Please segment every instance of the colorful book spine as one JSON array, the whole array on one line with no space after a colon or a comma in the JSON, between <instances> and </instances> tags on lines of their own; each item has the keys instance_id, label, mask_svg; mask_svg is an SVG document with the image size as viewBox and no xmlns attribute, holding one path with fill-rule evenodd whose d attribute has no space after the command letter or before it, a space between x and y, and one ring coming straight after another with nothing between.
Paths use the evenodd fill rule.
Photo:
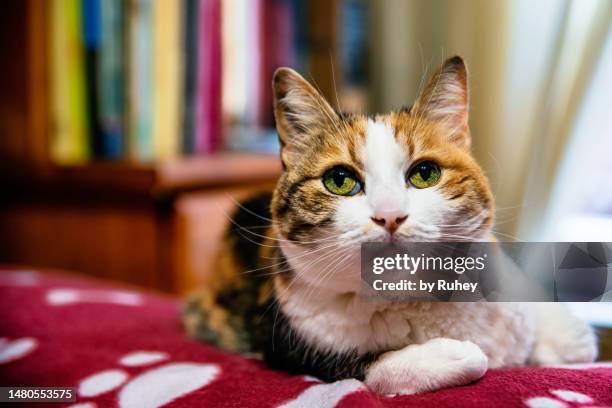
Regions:
<instances>
[{"instance_id":1,"label":"colorful book spine","mask_svg":"<svg viewBox=\"0 0 612 408\"><path fill-rule=\"evenodd\" d=\"M342 73L347 85L352 86L363 86L367 81L367 69L368 35L367 31L368 5L366 0L344 0L342 4L341 15L342 19L340 41L341 39L340 54L340 65L342 69Z\"/></svg>"},{"instance_id":2,"label":"colorful book spine","mask_svg":"<svg viewBox=\"0 0 612 408\"><path fill-rule=\"evenodd\" d=\"M85 60L87 107L88 130L92 155L97 158L103 158L103 138L100 123L99 98L99 90L98 86L99 76L99 54L101 42L101 5L100 0L83 0L82 4L83 38Z\"/></svg>"},{"instance_id":3,"label":"colorful book spine","mask_svg":"<svg viewBox=\"0 0 612 408\"><path fill-rule=\"evenodd\" d=\"M247 12L246 28L247 26L246 37L244 40L245 47L243 51L247 57L246 71L247 75L246 90L245 121L249 126L258 126L261 122L261 110L259 104L262 98L263 65L262 48L264 44L263 36L264 32L263 28L264 4L263 0L246 1L245 7Z\"/></svg>"},{"instance_id":4,"label":"colorful book spine","mask_svg":"<svg viewBox=\"0 0 612 408\"><path fill-rule=\"evenodd\" d=\"M182 1L172 0L155 0L153 10L153 49L154 85L155 93L153 119L153 140L156 159L164 159L177 156L179 152L181 124L182 96L182 66L183 58L181 44Z\"/></svg>"},{"instance_id":5,"label":"colorful book spine","mask_svg":"<svg viewBox=\"0 0 612 408\"><path fill-rule=\"evenodd\" d=\"M154 90L153 71L153 0L131 0L129 4L128 27L129 34L128 45L128 82L129 92L128 99L129 155L133 160L144 162L153 160L155 151L152 137L153 123Z\"/></svg>"},{"instance_id":6,"label":"colorful book spine","mask_svg":"<svg viewBox=\"0 0 612 408\"><path fill-rule=\"evenodd\" d=\"M122 0L102 0L101 5L101 42L99 62L99 81L97 85L99 98L100 120L103 144L102 148L103 152L102 157L109 159L120 159L125 153L125 99L126 95L125 88L125 58L124 54L125 32L125 10Z\"/></svg>"},{"instance_id":7,"label":"colorful book spine","mask_svg":"<svg viewBox=\"0 0 612 408\"><path fill-rule=\"evenodd\" d=\"M247 83L249 79L246 48L248 11L245 0L223 0L222 5L222 67L223 71L222 104L225 122L229 125L243 125L245 116Z\"/></svg>"},{"instance_id":8,"label":"colorful book spine","mask_svg":"<svg viewBox=\"0 0 612 408\"><path fill-rule=\"evenodd\" d=\"M309 32L308 27L310 23L307 0L288 0L290 4L290 10L292 26L292 41L293 63L292 67L299 72L307 72L308 70L309 46Z\"/></svg>"},{"instance_id":9,"label":"colorful book spine","mask_svg":"<svg viewBox=\"0 0 612 408\"><path fill-rule=\"evenodd\" d=\"M197 153L210 153L218 150L222 140L221 111L221 61L222 57L221 50L221 0L201 0L199 11L199 34L197 96L196 121L196 132L195 149Z\"/></svg>"},{"instance_id":10,"label":"colorful book spine","mask_svg":"<svg viewBox=\"0 0 612 408\"><path fill-rule=\"evenodd\" d=\"M198 13L200 2L199 0L184 0L183 9L183 54L184 58L183 69L183 111L182 121L181 148L183 153L190 154L195 151L195 113L197 105L197 77L198 45L199 15Z\"/></svg>"},{"instance_id":11,"label":"colorful book spine","mask_svg":"<svg viewBox=\"0 0 612 408\"><path fill-rule=\"evenodd\" d=\"M270 82L276 69L282 66L294 66L295 58L293 51L294 39L294 22L292 18L292 3L287 0L267 0L263 11L262 22L263 37L260 47L260 52L262 60L262 76L260 82L259 98L257 102L258 115L256 125L268 128L273 126L272 97L272 90Z\"/></svg>"},{"instance_id":12,"label":"colorful book spine","mask_svg":"<svg viewBox=\"0 0 612 408\"><path fill-rule=\"evenodd\" d=\"M80 0L52 0L49 5L50 30L50 106L51 130L50 153L53 161L62 164L74 164L81 163L87 160L89 156L89 149L87 131L87 104L85 84L85 71L83 51L82 47L81 4Z\"/></svg>"}]
</instances>

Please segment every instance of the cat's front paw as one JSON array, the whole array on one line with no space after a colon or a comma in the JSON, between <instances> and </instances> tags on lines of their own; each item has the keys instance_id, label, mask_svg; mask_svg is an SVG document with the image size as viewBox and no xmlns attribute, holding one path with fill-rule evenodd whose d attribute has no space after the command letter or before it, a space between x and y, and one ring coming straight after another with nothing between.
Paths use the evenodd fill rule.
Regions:
<instances>
[{"instance_id":1,"label":"cat's front paw","mask_svg":"<svg viewBox=\"0 0 612 408\"><path fill-rule=\"evenodd\" d=\"M486 372L488 365L487 357L478 346L471 342L442 338L437 338L423 344L407 346L403 349L386 353L373 363L366 375L365 381L368 386L375 391L382 394L413 394L467 384L481 378Z\"/></svg>"}]
</instances>

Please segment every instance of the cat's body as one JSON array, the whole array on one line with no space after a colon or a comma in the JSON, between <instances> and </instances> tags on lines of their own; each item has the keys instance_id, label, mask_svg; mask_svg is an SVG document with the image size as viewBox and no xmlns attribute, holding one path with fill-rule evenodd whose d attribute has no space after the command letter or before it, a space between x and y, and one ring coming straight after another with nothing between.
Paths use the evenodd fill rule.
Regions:
<instances>
[{"instance_id":1,"label":"cat's body","mask_svg":"<svg viewBox=\"0 0 612 408\"><path fill-rule=\"evenodd\" d=\"M282 147L281 156L285 170L272 197L264 196L245 202L234 218L213 279L190 300L184 321L191 335L233 351L262 352L269 365L330 380L356 377L380 393L413 393L467 383L481 377L488 367L505 367L533 363L587 362L596 356L593 334L586 324L572 317L560 304L444 303L374 301L360 297L359 243L373 241L488 241L493 218L493 201L486 178L469 153L470 138L467 123L467 90L465 66L460 58L452 58L434 76L411 109L372 118L360 116L340 117L306 81L290 70L279 70L275 76L275 114Z\"/></svg>"}]
</instances>

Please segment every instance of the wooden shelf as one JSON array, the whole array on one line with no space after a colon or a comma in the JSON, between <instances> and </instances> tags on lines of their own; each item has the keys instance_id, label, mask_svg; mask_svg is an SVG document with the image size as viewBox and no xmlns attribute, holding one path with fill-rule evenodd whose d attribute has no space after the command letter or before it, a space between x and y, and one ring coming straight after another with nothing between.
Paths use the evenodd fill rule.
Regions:
<instances>
[{"instance_id":1,"label":"wooden shelf","mask_svg":"<svg viewBox=\"0 0 612 408\"><path fill-rule=\"evenodd\" d=\"M157 175L155 193L165 196L188 190L202 189L214 187L263 182L278 178L281 172L281 163L277 155L238 154L232 153L221 153L202 158L192 158L163 162L156 166L155 170Z\"/></svg>"},{"instance_id":2,"label":"wooden shelf","mask_svg":"<svg viewBox=\"0 0 612 408\"><path fill-rule=\"evenodd\" d=\"M170 160L148 165L133 164L122 162L94 162L86 165L64 166L11 165L0 168L0 182L5 193L9 193L10 199L15 200L28 197L53 196L59 198L98 199L102 196L106 197L105 202L112 198L119 200L140 198L146 199L170 200L176 195L184 192L270 182L278 178L282 169L278 156L241 153L220 153L213 155Z\"/></svg>"}]
</instances>

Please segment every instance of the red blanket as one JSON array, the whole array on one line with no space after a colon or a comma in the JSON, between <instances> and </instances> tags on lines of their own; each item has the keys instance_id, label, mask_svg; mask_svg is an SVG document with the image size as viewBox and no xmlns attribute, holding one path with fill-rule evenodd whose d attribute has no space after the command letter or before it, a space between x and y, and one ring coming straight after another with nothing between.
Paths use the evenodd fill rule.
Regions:
<instances>
[{"instance_id":1,"label":"red blanket","mask_svg":"<svg viewBox=\"0 0 612 408\"><path fill-rule=\"evenodd\" d=\"M547 408L612 406L612 362L569 367L491 370L476 384L419 395L390 397L374 395L358 380L346 380L328 384L311 378L270 370L261 361L219 351L208 345L193 341L185 336L180 323L180 304L177 300L121 288L93 281L31 271L0 271L0 386L76 386L78 407L149 407L166 405L173 407L219 406L238 407L254 406L263 407L289 406L294 407L516 407Z\"/></svg>"}]
</instances>

